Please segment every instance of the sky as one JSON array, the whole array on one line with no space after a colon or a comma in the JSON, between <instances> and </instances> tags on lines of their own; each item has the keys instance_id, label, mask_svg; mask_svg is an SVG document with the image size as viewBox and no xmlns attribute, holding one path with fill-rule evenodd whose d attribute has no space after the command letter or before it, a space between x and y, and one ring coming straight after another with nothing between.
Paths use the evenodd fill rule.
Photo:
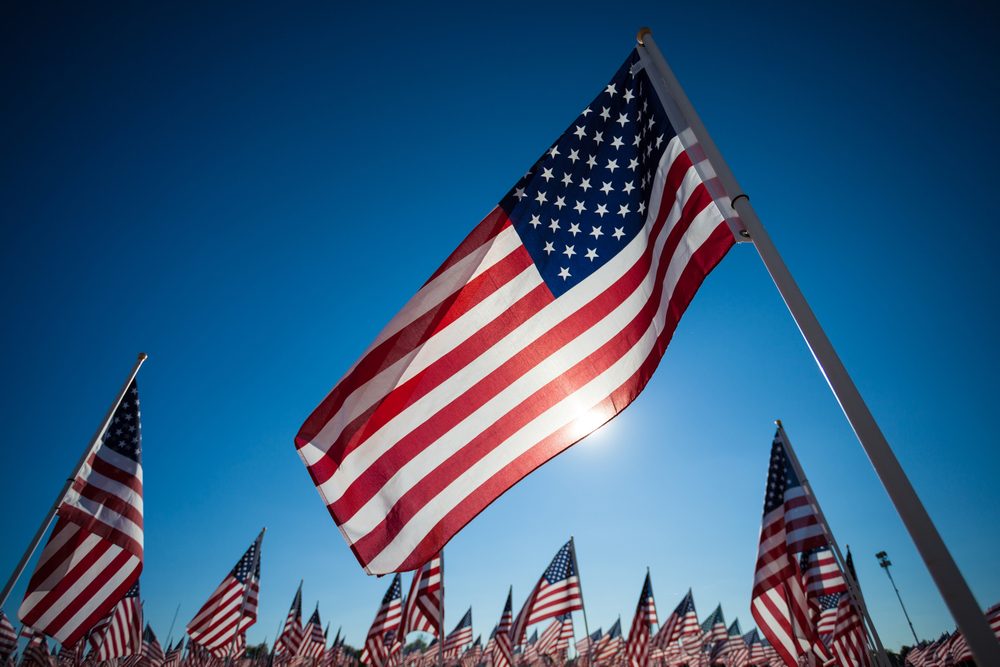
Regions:
<instances>
[{"instance_id":1,"label":"sky","mask_svg":"<svg viewBox=\"0 0 1000 667\"><path fill-rule=\"evenodd\" d=\"M140 351L151 355L141 372L145 521L144 610L160 638L176 637L264 525L260 620L248 640L272 640L301 578L305 614L318 602L321 617L359 646L390 580L365 576L333 524L294 449L297 428L389 319L608 81L648 25L847 366L982 606L1000 602L999 455L992 417L1000 387L998 267L991 244L1000 116L996 8L984 3L826 4L613 3L305 4L6 4L0 22L0 222L0 301L7 323L0 331L3 424L0 502L5 509L0 571L8 577ZM751 245L733 248L695 297L648 388L620 417L523 480L469 524L445 549L447 629L472 605L475 632L487 635L499 617L509 584L519 606L560 545L575 536L590 631L631 619L647 566L663 619L691 586L702 619L718 605L746 628L773 420L782 419L839 542L851 547L872 616L888 648L913 641L895 596L873 553L884 549L918 636L929 639L955 627L933 582ZM12 616L23 594L26 576L3 608Z\"/></svg>"}]
</instances>

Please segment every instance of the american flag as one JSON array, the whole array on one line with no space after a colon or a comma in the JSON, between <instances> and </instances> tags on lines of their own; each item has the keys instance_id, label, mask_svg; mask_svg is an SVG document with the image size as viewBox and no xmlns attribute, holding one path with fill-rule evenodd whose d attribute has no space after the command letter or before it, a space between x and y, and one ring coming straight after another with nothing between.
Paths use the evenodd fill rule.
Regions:
<instances>
[{"instance_id":1,"label":"american flag","mask_svg":"<svg viewBox=\"0 0 1000 667\"><path fill-rule=\"evenodd\" d=\"M658 624L654 597L651 582L650 574L647 572L627 640L627 649L626 654L629 667L646 667L649 660L649 648L652 625Z\"/></svg>"},{"instance_id":2,"label":"american flag","mask_svg":"<svg viewBox=\"0 0 1000 667\"><path fill-rule=\"evenodd\" d=\"M840 664L849 667L870 667L873 663L872 657L868 649L865 631L859 614L855 605L851 603L851 597L849 593L843 593L840 598L838 606L838 613L830 647Z\"/></svg>"},{"instance_id":3,"label":"american flag","mask_svg":"<svg viewBox=\"0 0 1000 667\"><path fill-rule=\"evenodd\" d=\"M138 393L134 379L129 385L94 447L58 508L58 521L37 563L18 613L23 623L56 639L63 644L74 644L106 615L139 578L143 560L143 517L140 414Z\"/></svg>"},{"instance_id":4,"label":"american flag","mask_svg":"<svg viewBox=\"0 0 1000 667\"><path fill-rule=\"evenodd\" d=\"M513 645L511 634L513 627L512 600L512 588L510 588L503 611L494 636L495 645L492 653L493 667L512 667L514 663L513 656Z\"/></svg>"},{"instance_id":5,"label":"american flag","mask_svg":"<svg viewBox=\"0 0 1000 667\"><path fill-rule=\"evenodd\" d=\"M742 638L748 649L748 662L752 665L764 665L767 661L767 657L757 629L753 629Z\"/></svg>"},{"instance_id":6,"label":"american flag","mask_svg":"<svg viewBox=\"0 0 1000 667\"><path fill-rule=\"evenodd\" d=\"M411 587L404 606L402 638L414 631L422 631L441 638L443 631L444 590L443 585L443 551L414 572Z\"/></svg>"},{"instance_id":7,"label":"american flag","mask_svg":"<svg viewBox=\"0 0 1000 667\"><path fill-rule=\"evenodd\" d=\"M183 639L179 639L176 643L174 647L168 650L164 658L164 661L162 667L178 667L181 661L183 649Z\"/></svg>"},{"instance_id":8,"label":"american flag","mask_svg":"<svg viewBox=\"0 0 1000 667\"><path fill-rule=\"evenodd\" d=\"M1000 603L997 603L989 608L986 612L986 616L990 626L997 638L1000 639Z\"/></svg>"},{"instance_id":9,"label":"american flag","mask_svg":"<svg viewBox=\"0 0 1000 667\"><path fill-rule=\"evenodd\" d=\"M621 624L619 618L604 637L598 642L594 652L594 662L599 665L604 665L613 661L622 650L624 643L621 633Z\"/></svg>"},{"instance_id":10,"label":"american flag","mask_svg":"<svg viewBox=\"0 0 1000 667\"><path fill-rule=\"evenodd\" d=\"M234 641L256 622L259 590L261 545L264 534L263 529L257 538L186 627L190 638L219 658L229 657Z\"/></svg>"},{"instance_id":11,"label":"american flag","mask_svg":"<svg viewBox=\"0 0 1000 667\"><path fill-rule=\"evenodd\" d=\"M653 640L654 646L664 649L683 637L690 641L694 638L702 636L698 620L692 591L690 589L665 622L660 628Z\"/></svg>"},{"instance_id":12,"label":"american flag","mask_svg":"<svg viewBox=\"0 0 1000 667\"><path fill-rule=\"evenodd\" d=\"M322 656L326 646L326 639L321 622L317 603L316 607L304 629L303 638L296 653L300 656L307 658L318 658Z\"/></svg>"},{"instance_id":13,"label":"american flag","mask_svg":"<svg viewBox=\"0 0 1000 667\"><path fill-rule=\"evenodd\" d=\"M557 645L562 634L563 620L571 618L571 614L565 614L552 620L539 637L536 649L540 655L549 655L556 650Z\"/></svg>"},{"instance_id":14,"label":"american flag","mask_svg":"<svg viewBox=\"0 0 1000 667\"><path fill-rule=\"evenodd\" d=\"M78 665L82 662L84 650L86 646L85 638L82 638L72 645L61 645L57 658L58 665L61 667L71 667Z\"/></svg>"},{"instance_id":15,"label":"american flag","mask_svg":"<svg viewBox=\"0 0 1000 667\"><path fill-rule=\"evenodd\" d=\"M773 440L751 604L752 616L786 664L793 664L802 656L806 656L812 647L814 638L810 609L796 554L827 545L826 537L805 488L801 484L791 464L779 429Z\"/></svg>"},{"instance_id":16,"label":"american flag","mask_svg":"<svg viewBox=\"0 0 1000 667\"><path fill-rule=\"evenodd\" d=\"M139 594L139 582L137 581L112 610L109 616L89 637L92 653L98 661L106 661L140 653L142 645L143 614Z\"/></svg>"},{"instance_id":17,"label":"american flag","mask_svg":"<svg viewBox=\"0 0 1000 667\"><path fill-rule=\"evenodd\" d=\"M521 647L521 660L517 662L523 664L532 665L537 662L539 657L537 649L537 644L539 636L536 628L532 635Z\"/></svg>"},{"instance_id":18,"label":"american flag","mask_svg":"<svg viewBox=\"0 0 1000 667\"><path fill-rule=\"evenodd\" d=\"M275 652L279 654L296 655L303 640L304 632L302 621L302 583L301 580L290 607L284 626L275 646Z\"/></svg>"},{"instance_id":19,"label":"american flag","mask_svg":"<svg viewBox=\"0 0 1000 667\"><path fill-rule=\"evenodd\" d=\"M44 633L28 628L22 627L22 635L27 641L26 645L21 657L20 667L52 667L50 659L50 653L48 644Z\"/></svg>"},{"instance_id":20,"label":"american flag","mask_svg":"<svg viewBox=\"0 0 1000 667\"><path fill-rule=\"evenodd\" d=\"M447 635L443 648L445 654L451 657L457 656L459 651L473 640L472 611L471 606L450 634Z\"/></svg>"},{"instance_id":21,"label":"american flag","mask_svg":"<svg viewBox=\"0 0 1000 667\"><path fill-rule=\"evenodd\" d=\"M162 667L165 657L161 646L151 627L148 623L143 631L142 640L142 646L141 659L138 663L143 667Z\"/></svg>"},{"instance_id":22,"label":"american flag","mask_svg":"<svg viewBox=\"0 0 1000 667\"><path fill-rule=\"evenodd\" d=\"M738 619L735 619L728 629L726 642L720 653L720 662L727 667L744 667L748 664L749 652L747 646L742 637L742 633Z\"/></svg>"},{"instance_id":23,"label":"american flag","mask_svg":"<svg viewBox=\"0 0 1000 667\"><path fill-rule=\"evenodd\" d=\"M600 640L603 634L602 629L598 628L597 630L589 635L585 635L582 639L576 642L575 648L579 661L581 665L588 665L591 661L592 655L596 646Z\"/></svg>"},{"instance_id":24,"label":"american flag","mask_svg":"<svg viewBox=\"0 0 1000 667\"><path fill-rule=\"evenodd\" d=\"M679 320L703 280L736 241L683 146L633 51L605 88L503 198L403 308L304 423L296 438L297 449L326 505L364 569L376 574L413 569L430 558L468 521L527 474L615 416L641 392L659 362Z\"/></svg>"},{"instance_id":25,"label":"american flag","mask_svg":"<svg viewBox=\"0 0 1000 667\"><path fill-rule=\"evenodd\" d=\"M483 648L480 636L477 636L471 647L466 650L462 656L460 663L462 667L475 667L481 663L483 652Z\"/></svg>"},{"instance_id":26,"label":"american flag","mask_svg":"<svg viewBox=\"0 0 1000 667\"><path fill-rule=\"evenodd\" d=\"M364 647L367 654L367 664L377 667L386 667L390 662L390 658L401 649L402 638L397 637L401 624L402 615L401 584L400 576L396 574L384 596L368 633Z\"/></svg>"},{"instance_id":27,"label":"american flag","mask_svg":"<svg viewBox=\"0 0 1000 667\"><path fill-rule=\"evenodd\" d=\"M707 642L713 642L727 639L729 635L720 603L715 610L702 622L701 628Z\"/></svg>"},{"instance_id":28,"label":"american flag","mask_svg":"<svg viewBox=\"0 0 1000 667\"><path fill-rule=\"evenodd\" d=\"M1 609L0 612L0 663L4 663L17 649L17 634L12 625Z\"/></svg>"},{"instance_id":29,"label":"american flag","mask_svg":"<svg viewBox=\"0 0 1000 667\"><path fill-rule=\"evenodd\" d=\"M806 550L800 557L800 565L803 575L807 596L812 597L820 595L847 592L847 586L845 578L837 562L831 549L827 546Z\"/></svg>"},{"instance_id":30,"label":"american flag","mask_svg":"<svg viewBox=\"0 0 1000 667\"><path fill-rule=\"evenodd\" d=\"M511 635L513 646L521 643L529 626L569 612L583 609L583 604L573 542L571 538L557 553L529 595L514 623Z\"/></svg>"}]
</instances>

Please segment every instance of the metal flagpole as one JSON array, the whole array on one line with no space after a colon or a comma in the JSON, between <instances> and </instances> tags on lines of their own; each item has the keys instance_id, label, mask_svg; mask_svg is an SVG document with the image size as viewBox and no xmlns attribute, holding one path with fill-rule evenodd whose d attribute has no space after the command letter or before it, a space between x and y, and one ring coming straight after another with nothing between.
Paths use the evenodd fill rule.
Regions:
<instances>
[{"instance_id":1,"label":"metal flagpole","mask_svg":"<svg viewBox=\"0 0 1000 667\"><path fill-rule=\"evenodd\" d=\"M585 604L582 592L582 579L578 563L577 556L575 549L575 539L571 534L570 543L570 547L573 560L574 568L577 573L578 585L580 591L581 605L585 627L585 632L588 638L588 645L590 636Z\"/></svg>"},{"instance_id":2,"label":"metal flagpole","mask_svg":"<svg viewBox=\"0 0 1000 667\"><path fill-rule=\"evenodd\" d=\"M441 594L440 613L440 617L438 625L438 642L439 646L438 653L438 666L443 667L443 650L445 619L444 596L445 592L444 583L444 568L443 547L439 555L440 561L440 577L441 583L440 588Z\"/></svg>"},{"instance_id":3,"label":"metal flagpole","mask_svg":"<svg viewBox=\"0 0 1000 667\"><path fill-rule=\"evenodd\" d=\"M774 420L779 432L790 462L794 468L801 484L806 492L809 501L815 511L829 543L838 565L843 573L851 594L856 602L867 624L877 652L879 663L885 667L891 667L879 635L869 614L857 582L847 567L838 543L829 524L793 447L783 427L781 420Z\"/></svg>"},{"instance_id":4,"label":"metal flagpole","mask_svg":"<svg viewBox=\"0 0 1000 667\"><path fill-rule=\"evenodd\" d=\"M656 44L648 28L642 28L637 35L638 51L657 93L667 108L675 104L683 122L677 126L690 128L732 200L732 207L745 225L747 232L829 385L876 471L925 563L951 613L979 664L1000 664L1000 648L975 598L857 388L801 292L742 189L718 150Z\"/></svg>"},{"instance_id":5,"label":"metal flagpole","mask_svg":"<svg viewBox=\"0 0 1000 667\"><path fill-rule=\"evenodd\" d=\"M250 586L245 583L237 623L235 627L235 634L226 655L225 665L228 666L231 662L233 653L239 637L241 624L244 617L246 603L249 596ZM247 579L252 581L255 576L259 566L261 554L262 539L266 530L264 526L256 541L256 550L254 562Z\"/></svg>"},{"instance_id":6,"label":"metal flagpole","mask_svg":"<svg viewBox=\"0 0 1000 667\"><path fill-rule=\"evenodd\" d=\"M167 648L169 650L172 639L172 633L175 623L177 617L179 612L180 604L178 604L172 619L170 627L168 631Z\"/></svg>"},{"instance_id":7,"label":"metal flagpole","mask_svg":"<svg viewBox=\"0 0 1000 667\"><path fill-rule=\"evenodd\" d=\"M103 435L115 411L123 399L129 386L136 376L141 366L148 357L145 353L140 353L132 369L91 440L89 445L83 453L72 473L66 480L54 503L43 520L39 528L0 594L0 608L5 604L12 589L20 577L55 517L57 511L70 487Z\"/></svg>"}]
</instances>

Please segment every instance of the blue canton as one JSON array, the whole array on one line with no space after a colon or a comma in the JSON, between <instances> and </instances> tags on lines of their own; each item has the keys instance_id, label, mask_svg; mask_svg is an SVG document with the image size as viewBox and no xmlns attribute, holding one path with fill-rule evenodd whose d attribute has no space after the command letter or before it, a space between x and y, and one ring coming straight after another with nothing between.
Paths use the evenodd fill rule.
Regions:
<instances>
[{"instance_id":1,"label":"blue canton","mask_svg":"<svg viewBox=\"0 0 1000 667\"><path fill-rule=\"evenodd\" d=\"M254 577L259 581L260 571L260 563L256 555L259 543L255 541L232 570L231 575L240 582L244 583L252 570L254 570Z\"/></svg>"},{"instance_id":2,"label":"blue canton","mask_svg":"<svg viewBox=\"0 0 1000 667\"><path fill-rule=\"evenodd\" d=\"M772 448L765 498L764 511L765 515L784 504L785 494L788 488L799 487L800 483L788 460L782 440L776 435Z\"/></svg>"},{"instance_id":3,"label":"blue canton","mask_svg":"<svg viewBox=\"0 0 1000 667\"><path fill-rule=\"evenodd\" d=\"M635 237L644 226L656 169L666 145L675 134L645 72L631 73L639 55L634 50L605 89L505 197L501 203L549 289L557 297L581 282L610 260Z\"/></svg>"},{"instance_id":4,"label":"blue canton","mask_svg":"<svg viewBox=\"0 0 1000 667\"><path fill-rule=\"evenodd\" d=\"M570 543L566 543L559 551L543 574L543 578L550 585L576 575L575 566L570 548Z\"/></svg>"},{"instance_id":5,"label":"blue canton","mask_svg":"<svg viewBox=\"0 0 1000 667\"><path fill-rule=\"evenodd\" d=\"M384 605L396 599L401 597L401 580L399 574L396 575L391 585L387 591L381 603Z\"/></svg>"},{"instance_id":6,"label":"blue canton","mask_svg":"<svg viewBox=\"0 0 1000 667\"><path fill-rule=\"evenodd\" d=\"M113 414L112 418L104 432L101 440L102 446L139 463L141 455L141 435L139 401L136 385L134 379L126 391L121 402Z\"/></svg>"}]
</instances>

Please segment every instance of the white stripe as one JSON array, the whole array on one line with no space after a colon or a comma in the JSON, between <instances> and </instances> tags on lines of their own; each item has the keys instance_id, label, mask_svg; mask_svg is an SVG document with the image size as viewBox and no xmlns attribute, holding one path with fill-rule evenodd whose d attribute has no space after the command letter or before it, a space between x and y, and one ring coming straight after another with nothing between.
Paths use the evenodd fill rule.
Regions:
<instances>
[{"instance_id":1,"label":"white stripe","mask_svg":"<svg viewBox=\"0 0 1000 667\"><path fill-rule=\"evenodd\" d=\"M621 303L599 322L547 358L505 388L432 445L426 448L396 472L374 497L352 517L340 525L351 544L379 524L389 506L413 484L410 480L423 478L422 471L434 469L479 433L483 424L491 424L516 405L563 373L609 340L642 309L648 299L651 277L655 275L660 262L659 253L682 211L679 203L672 208L656 244L653 261L645 280ZM563 320L582 308L629 269L644 253L648 241L641 233L619 255L588 279L585 290L575 288L541 310L474 361L407 408L368 438L364 445L351 452L330 479L321 486L321 494L334 501L379 458L414 427L418 426L465 393L470 387L529 346ZM698 187L697 175L690 169L680 192L689 194ZM669 278L666 282L671 295L673 286ZM680 246L674 256L684 254ZM648 225L655 219L651 213Z\"/></svg>"},{"instance_id":2,"label":"white stripe","mask_svg":"<svg viewBox=\"0 0 1000 667\"><path fill-rule=\"evenodd\" d=\"M688 242L680 245L671 260L670 267L664 279L665 291L658 310L650 326L636 344L610 367L587 384L540 415L474 464L419 510L386 547L372 559L367 568L372 572L388 572L394 570L442 517L477 488L482 480L486 480L548 435L571 423L583 412L605 399L610 391L616 389L638 369L656 342L673 289L693 250L701 246L716 227L703 224L692 224L688 234L693 236ZM720 215L713 205L705 210L714 216Z\"/></svg>"}]
</instances>

